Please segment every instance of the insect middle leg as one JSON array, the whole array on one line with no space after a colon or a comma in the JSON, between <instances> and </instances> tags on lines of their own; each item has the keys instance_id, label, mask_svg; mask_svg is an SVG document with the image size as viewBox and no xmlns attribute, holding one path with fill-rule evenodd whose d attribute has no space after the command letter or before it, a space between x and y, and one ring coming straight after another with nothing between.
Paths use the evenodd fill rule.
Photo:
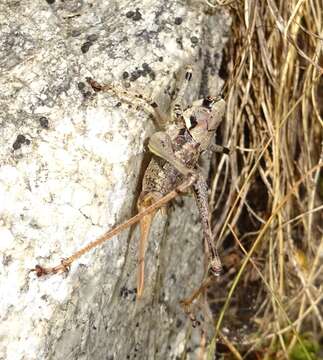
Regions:
<instances>
[{"instance_id":1,"label":"insect middle leg","mask_svg":"<svg viewBox=\"0 0 323 360\"><path fill-rule=\"evenodd\" d=\"M197 178L193 184L193 188L196 200L200 215L203 233L205 243L207 247L209 264L208 265L208 269L213 275L218 276L222 273L222 265L216 249L213 242L212 233L210 222L210 214L208 202L208 187L206 181L201 173L197 173Z\"/></svg>"}]
</instances>

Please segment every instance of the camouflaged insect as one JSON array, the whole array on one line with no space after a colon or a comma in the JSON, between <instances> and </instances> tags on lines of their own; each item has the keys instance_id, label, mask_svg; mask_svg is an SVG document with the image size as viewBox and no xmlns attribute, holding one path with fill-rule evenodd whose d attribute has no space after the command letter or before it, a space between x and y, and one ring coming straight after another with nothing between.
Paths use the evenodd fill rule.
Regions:
<instances>
[{"instance_id":1,"label":"camouflaged insect","mask_svg":"<svg viewBox=\"0 0 323 360\"><path fill-rule=\"evenodd\" d=\"M192 68L187 67L183 81L171 112L170 118L161 112L154 103L154 108L156 116L164 130L153 134L149 140L148 147L152 153L153 157L144 174L142 189L138 202L138 211L143 210L178 186L188 177L193 177L193 189L200 215L204 238L207 247L209 260L209 271L217 277L223 269L214 244L210 224L210 215L208 203L208 185L197 165L202 151L209 150L228 153L228 149L211 143L216 130L221 122L225 111L225 101L220 98L209 97L195 101L191 106L183 110L183 99L188 84L192 77ZM157 210L141 218L140 222L141 234L139 249L139 259L137 292L138 298L142 295L144 284L144 259L151 223Z\"/></svg>"},{"instance_id":2,"label":"camouflaged insect","mask_svg":"<svg viewBox=\"0 0 323 360\"><path fill-rule=\"evenodd\" d=\"M187 67L169 116L162 112L156 103L137 94L133 94L126 90L110 84L102 85L90 78L86 79L94 91L105 91L113 93L129 102L139 102L139 106L153 114L162 131L155 132L149 140L148 147L153 156L144 174L142 190L137 203L139 213L130 219L110 230L97 239L75 253L67 259L63 259L59 265L49 268L38 265L33 269L39 277L45 275L52 274L68 270L73 261L138 221L140 221L141 236L139 246L139 256L137 290L137 297L141 298L144 287L144 260L151 223L156 213L161 206L165 207L168 201L174 198L176 194L191 186L194 192L200 215L204 238L209 260L209 272L216 276L220 275L222 268L212 236L210 221L210 213L208 203L208 186L199 168L198 163L201 153L207 150L225 153L229 153L228 149L222 146L211 143L217 129L225 112L225 101L219 97L209 97L195 101L191 106L184 108L183 101L187 87L192 78L192 68Z\"/></svg>"}]
</instances>

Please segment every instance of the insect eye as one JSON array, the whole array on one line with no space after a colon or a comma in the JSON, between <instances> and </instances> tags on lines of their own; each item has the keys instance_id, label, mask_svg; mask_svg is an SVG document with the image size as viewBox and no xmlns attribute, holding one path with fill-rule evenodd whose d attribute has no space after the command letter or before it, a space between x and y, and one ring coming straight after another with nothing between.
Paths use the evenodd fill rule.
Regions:
<instances>
[{"instance_id":1,"label":"insect eye","mask_svg":"<svg viewBox=\"0 0 323 360\"><path fill-rule=\"evenodd\" d=\"M214 103L214 99L213 98L209 96L210 97L205 97L207 98L203 99L202 106L208 108L209 110Z\"/></svg>"},{"instance_id":2,"label":"insect eye","mask_svg":"<svg viewBox=\"0 0 323 360\"><path fill-rule=\"evenodd\" d=\"M198 123L196 117L193 115L191 115L190 118L190 125L189 130L193 129Z\"/></svg>"}]
</instances>

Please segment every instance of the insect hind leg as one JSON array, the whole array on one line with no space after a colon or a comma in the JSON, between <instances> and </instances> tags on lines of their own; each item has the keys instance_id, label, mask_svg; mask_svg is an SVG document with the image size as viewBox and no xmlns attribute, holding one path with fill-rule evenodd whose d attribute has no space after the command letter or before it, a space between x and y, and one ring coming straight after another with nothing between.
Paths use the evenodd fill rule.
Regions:
<instances>
[{"instance_id":1,"label":"insect hind leg","mask_svg":"<svg viewBox=\"0 0 323 360\"><path fill-rule=\"evenodd\" d=\"M142 296L144 288L144 280L145 256L149 235L150 230L152 222L156 214L157 210L156 210L144 216L140 221L140 236L138 256L138 264L137 287L137 299L140 299ZM138 211L140 212L144 210L162 197L162 194L157 192L150 192L146 193L142 193L139 198L137 203ZM162 207L161 210L165 212L165 207Z\"/></svg>"},{"instance_id":2,"label":"insect hind leg","mask_svg":"<svg viewBox=\"0 0 323 360\"><path fill-rule=\"evenodd\" d=\"M215 246L213 240L211 227L210 222L210 213L208 203L208 189L207 184L202 174L197 174L197 178L193 186L197 204L199 210L203 232L205 242L207 247L208 255L209 260L208 269L211 274L215 276L219 276L222 272L222 265Z\"/></svg>"}]
</instances>

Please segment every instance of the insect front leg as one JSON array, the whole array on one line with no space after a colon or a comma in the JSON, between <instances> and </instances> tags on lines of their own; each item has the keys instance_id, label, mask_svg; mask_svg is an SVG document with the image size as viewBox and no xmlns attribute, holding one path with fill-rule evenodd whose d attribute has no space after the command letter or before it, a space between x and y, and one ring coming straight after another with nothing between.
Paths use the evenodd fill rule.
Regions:
<instances>
[{"instance_id":1,"label":"insect front leg","mask_svg":"<svg viewBox=\"0 0 323 360\"><path fill-rule=\"evenodd\" d=\"M209 261L209 270L213 275L218 276L222 273L222 268L221 261L219 257L216 249L213 242L210 221L210 214L208 202L208 187L206 182L202 174L198 172L197 178L193 185L194 192L196 200L200 215L203 232L204 240L207 246Z\"/></svg>"}]
</instances>

